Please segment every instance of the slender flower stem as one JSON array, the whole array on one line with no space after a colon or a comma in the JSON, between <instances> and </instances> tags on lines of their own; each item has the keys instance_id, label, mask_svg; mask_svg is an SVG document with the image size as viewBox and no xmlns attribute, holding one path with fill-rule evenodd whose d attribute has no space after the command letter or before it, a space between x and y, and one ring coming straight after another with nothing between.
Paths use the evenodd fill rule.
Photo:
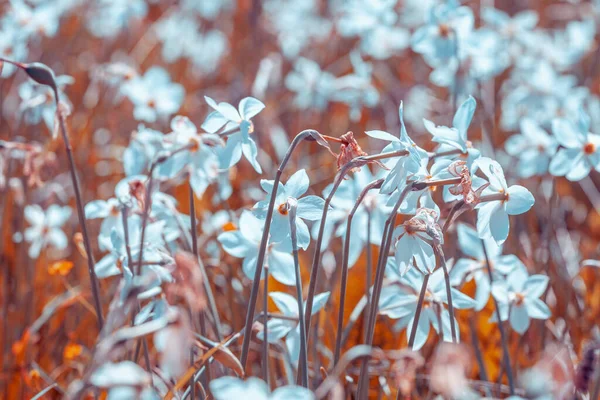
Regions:
<instances>
[{"instance_id":1,"label":"slender flower stem","mask_svg":"<svg viewBox=\"0 0 600 400\"><path fill-rule=\"evenodd\" d=\"M449 275L445 257L443 250L439 243L433 247L438 256L440 262L444 273L445 282L447 299L448 303L448 310L450 317L450 323L452 339L453 343L458 343L457 336L457 330L455 322L455 316L452 298L450 278ZM440 329L442 329L442 325L440 325ZM442 335L443 337L443 330Z\"/></svg>"},{"instance_id":2,"label":"slender flower stem","mask_svg":"<svg viewBox=\"0 0 600 400\"><path fill-rule=\"evenodd\" d=\"M289 211L288 215L289 219L292 245L295 273L296 292L298 303L298 317L300 328L300 351L298 373L298 384L304 387L308 387L308 365L306 328L305 326L303 292L302 291L302 280L300 271L297 241L296 215L297 213L297 201L290 197L288 200Z\"/></svg>"},{"instance_id":3,"label":"slender flower stem","mask_svg":"<svg viewBox=\"0 0 600 400\"><path fill-rule=\"evenodd\" d=\"M269 362L269 351L268 328L268 323L264 323L264 336L262 352L262 359L263 379L266 383L269 388L269 370L268 366ZM265 275L263 281L263 313L266 314L268 313L268 289L269 270L268 266L264 266Z\"/></svg>"},{"instance_id":4,"label":"slender flower stem","mask_svg":"<svg viewBox=\"0 0 600 400\"><path fill-rule=\"evenodd\" d=\"M392 240L394 226L398 211L407 194L414 189L417 182L411 182L405 186L384 225L384 233L379 251L377 270L373 290L370 301L370 305L367 322L367 335L365 339L365 344L370 346L373 341L374 331L377 318L377 310L385 273L385 268L387 261ZM359 376L358 395L359 398L365 398L368 391L368 364L363 362Z\"/></svg>"},{"instance_id":5,"label":"slender flower stem","mask_svg":"<svg viewBox=\"0 0 600 400\"><path fill-rule=\"evenodd\" d=\"M503 350L503 361L507 376L510 390L510 394L513 395L515 390L513 377L509 351L507 342L506 333L505 333L500 314L500 310L496 299L492 294L492 298L494 303L498 327L500 333ZM490 281L490 285L493 285L493 276L488 254L486 248L484 240L481 241L484 253L488 275Z\"/></svg>"},{"instance_id":6,"label":"slender flower stem","mask_svg":"<svg viewBox=\"0 0 600 400\"><path fill-rule=\"evenodd\" d=\"M193 148L194 144L190 143L172 151L161 154L153 161L150 167L148 175L148 183L146 187L146 194L144 202L144 208L142 216L142 220L139 257L137 264L134 269L132 268L134 275L140 275L141 267L143 260L145 234L151 208L153 183L154 183L154 172L157 167L171 157L179 153Z\"/></svg>"},{"instance_id":7,"label":"slender flower stem","mask_svg":"<svg viewBox=\"0 0 600 400\"><path fill-rule=\"evenodd\" d=\"M25 72L31 78L38 83L50 87L53 91L56 108L56 112L67 155L72 183L75 194L76 203L79 223L82 230L84 245L87 257L88 271L90 277L92 294L94 298L94 304L96 312L98 328L101 332L104 324L98 282L94 267L95 263L88 234L82 197L80 188L77 177L77 171L70 142L66 128L65 117L60 107L60 99L54 73L48 66L40 63L25 64L2 58L0 58L0 62L6 62L19 68Z\"/></svg>"},{"instance_id":8,"label":"slender flower stem","mask_svg":"<svg viewBox=\"0 0 600 400\"><path fill-rule=\"evenodd\" d=\"M372 286L372 255L371 240L372 218L372 211L367 208L367 237L366 241L367 245L366 252L366 275L365 286L367 290ZM367 302L365 307L370 309L369 298L367 295ZM367 331L367 327L365 324L363 331L363 335L366 336Z\"/></svg>"},{"instance_id":9,"label":"slender flower stem","mask_svg":"<svg viewBox=\"0 0 600 400\"><path fill-rule=\"evenodd\" d=\"M341 350L341 343L343 327L343 320L344 314L346 293L349 257L350 241L352 222L354 216L359 207L370 190L380 188L383 183L383 179L379 179L367 185L361 192L347 218L346 232L344 244L344 248L342 258L340 291L340 299L336 337L336 342L334 354L333 365L334 367L339 362ZM367 240L367 246L370 246L370 242ZM371 286L367 285L367 289Z\"/></svg>"},{"instance_id":10,"label":"slender flower stem","mask_svg":"<svg viewBox=\"0 0 600 400\"><path fill-rule=\"evenodd\" d=\"M59 110L59 97L58 90L54 86L55 104L56 102L58 120L66 151L70 169L70 173L75 195L79 223L81 227L84 245L87 256L88 272L90 277L92 294L94 299L94 305L97 317L97 324L100 332L103 327L103 315L99 292L99 287L97 277L95 271L95 262L92 251L86 223L84 208L79 183L77 177L76 169L72 149L67 131L63 113Z\"/></svg>"},{"instance_id":11,"label":"slender flower stem","mask_svg":"<svg viewBox=\"0 0 600 400\"><path fill-rule=\"evenodd\" d=\"M245 328L246 332L251 332L251 327L253 322L261 275L266 253L266 249L270 231L271 224L278 187L280 182L282 173L296 147L304 140L317 140L320 135L317 131L308 129L301 132L294 138L276 173L271 193L262 236L258 253L253 284L251 291L245 323ZM243 340L240 361L244 369L246 367L250 343L251 335L246 333Z\"/></svg>"},{"instance_id":12,"label":"slender flower stem","mask_svg":"<svg viewBox=\"0 0 600 400\"><path fill-rule=\"evenodd\" d=\"M355 158L343 165L337 175L330 192L325 201L319 227L318 235L316 241L311 270L306 307L306 324L307 334L310 330L310 318L312 314L313 299L315 294L321 259L321 248L323 240L325 225L330 204L339 186L344 179L346 175L354 169L363 166L371 161L403 156L408 154L408 150L400 150L398 151L390 152L369 156L360 156Z\"/></svg>"},{"instance_id":13,"label":"slender flower stem","mask_svg":"<svg viewBox=\"0 0 600 400\"><path fill-rule=\"evenodd\" d=\"M122 223L124 231L124 238L127 257L128 265L130 269L133 262L129 237L128 226L128 209L124 204L121 208ZM151 365L149 357L149 353L148 348L146 337L141 338L143 347L144 355L144 360L146 369L148 373L152 373ZM141 311L140 310L140 305L138 300L137 307L137 312ZM135 322L135 315L132 318L132 327Z\"/></svg>"},{"instance_id":14,"label":"slender flower stem","mask_svg":"<svg viewBox=\"0 0 600 400\"><path fill-rule=\"evenodd\" d=\"M206 271L200 257L197 242L196 214L195 205L195 198L192 186L190 182L188 182L188 187L190 207L190 226L192 250L194 256L198 263L203 279L203 284L211 312L214 312L213 316L213 320L215 324L215 329L220 342L222 339L218 322L218 313L214 304L214 299ZM199 312L200 322L200 331L203 336L207 336L206 325L206 315L204 310ZM208 367L203 378L206 385L210 380L210 368ZM192 347L190 360L193 366L194 360L194 351ZM190 386L193 392L195 392L195 385L193 379L191 379Z\"/></svg>"},{"instance_id":15,"label":"slender flower stem","mask_svg":"<svg viewBox=\"0 0 600 400\"><path fill-rule=\"evenodd\" d=\"M408 343L408 348L412 349L416 337L416 333L419 321L420 316L422 309L430 275L431 274L425 274L423 278L422 286L419 295L419 297L411 330Z\"/></svg>"},{"instance_id":16,"label":"slender flower stem","mask_svg":"<svg viewBox=\"0 0 600 400\"><path fill-rule=\"evenodd\" d=\"M203 279L204 290L207 297L209 308L214 325L216 335L219 341L223 340L222 328L221 327L220 320L216 303L206 268L199 254L197 238L196 218L195 197L191 183L188 182L190 209L191 237L192 251L198 263ZM205 313L201 312L201 318L204 318Z\"/></svg>"}]
</instances>

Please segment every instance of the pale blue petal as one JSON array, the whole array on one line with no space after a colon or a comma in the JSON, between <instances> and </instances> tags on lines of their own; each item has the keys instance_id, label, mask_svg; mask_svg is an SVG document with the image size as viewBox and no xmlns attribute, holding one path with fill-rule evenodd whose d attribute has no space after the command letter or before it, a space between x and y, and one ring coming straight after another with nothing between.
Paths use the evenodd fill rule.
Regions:
<instances>
[{"instance_id":1,"label":"pale blue petal","mask_svg":"<svg viewBox=\"0 0 600 400\"><path fill-rule=\"evenodd\" d=\"M298 200L298 204L297 213L298 218L305 219L311 221L315 221L320 219L322 215L325 204L325 200L317 196L312 195L306 196Z\"/></svg>"},{"instance_id":2,"label":"pale blue petal","mask_svg":"<svg viewBox=\"0 0 600 400\"><path fill-rule=\"evenodd\" d=\"M309 184L309 179L305 169L301 169L294 173L288 180L285 185L286 195L294 198L298 199L308 190Z\"/></svg>"},{"instance_id":3,"label":"pale blue petal","mask_svg":"<svg viewBox=\"0 0 600 400\"><path fill-rule=\"evenodd\" d=\"M528 211L533 205L535 201L534 197L529 190L522 186L518 185L514 185L509 187L507 193L509 197L505 204L505 209L507 214L512 215L517 215L522 214Z\"/></svg>"},{"instance_id":4,"label":"pale blue petal","mask_svg":"<svg viewBox=\"0 0 600 400\"><path fill-rule=\"evenodd\" d=\"M533 275L529 277L526 281L524 285L523 290L529 298L537 298L541 297L544 292L545 292L549 282L549 277L545 275L536 274L538 275Z\"/></svg>"},{"instance_id":5,"label":"pale blue petal","mask_svg":"<svg viewBox=\"0 0 600 400\"><path fill-rule=\"evenodd\" d=\"M255 98L251 97L246 97L240 101L238 108L239 108L239 113L242 119L248 120L250 119L262 111L266 107L263 103Z\"/></svg>"},{"instance_id":6,"label":"pale blue petal","mask_svg":"<svg viewBox=\"0 0 600 400\"><path fill-rule=\"evenodd\" d=\"M541 299L535 298L524 298L524 304L527 310L529 317L536 319L543 319L541 320L547 319L551 316L551 312L549 308Z\"/></svg>"},{"instance_id":7,"label":"pale blue petal","mask_svg":"<svg viewBox=\"0 0 600 400\"><path fill-rule=\"evenodd\" d=\"M527 308L523 305L519 305L513 304L510 310L510 323L512 327L517 333L522 334L526 332L530 324L530 319L527 312Z\"/></svg>"}]
</instances>

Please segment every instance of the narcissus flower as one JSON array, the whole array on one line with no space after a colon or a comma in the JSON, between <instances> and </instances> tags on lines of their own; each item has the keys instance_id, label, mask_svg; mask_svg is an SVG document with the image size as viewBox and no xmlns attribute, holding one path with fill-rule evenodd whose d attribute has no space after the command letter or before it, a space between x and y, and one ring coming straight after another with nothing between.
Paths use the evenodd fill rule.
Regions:
<instances>
[{"instance_id":1,"label":"narcissus flower","mask_svg":"<svg viewBox=\"0 0 600 400\"><path fill-rule=\"evenodd\" d=\"M475 161L476 165L487 177L490 185L483 191L480 204L478 206L477 230L481 238L493 237L498 244L502 244L508 236L510 224L508 215L517 215L525 213L533 206L535 199L529 190L522 186L518 185L513 185L508 187L503 171L499 163L487 157L482 157Z\"/></svg>"},{"instance_id":2,"label":"narcissus flower","mask_svg":"<svg viewBox=\"0 0 600 400\"><path fill-rule=\"evenodd\" d=\"M535 275L529 276L527 272L524 268L517 268L507 276L506 281L495 281L492 286L492 293L498 302L498 306L500 311L500 317L502 321L510 320L510 324L516 332L523 334L529 327L531 318L544 320L551 316L551 312L548 307L540 298L546 290L549 280L548 276L542 275Z\"/></svg>"},{"instance_id":3,"label":"narcissus flower","mask_svg":"<svg viewBox=\"0 0 600 400\"><path fill-rule=\"evenodd\" d=\"M552 126L552 131L558 141L563 148L559 149L550 164L549 170L552 175L559 176L564 176L571 181L578 181L587 176L592 169L600 170L600 135L596 135L589 132L590 128L590 118L582 111L581 111L576 122L563 118L553 119Z\"/></svg>"},{"instance_id":4,"label":"narcissus flower","mask_svg":"<svg viewBox=\"0 0 600 400\"><path fill-rule=\"evenodd\" d=\"M31 243L28 254L32 258L37 258L42 250L49 245L59 250L63 250L67 247L68 241L67 237L61 228L71 216L72 211L70 207L66 206L62 207L54 204L44 210L38 205L29 205L25 207L24 215L30 226L25 230L24 234L25 240Z\"/></svg>"},{"instance_id":5,"label":"narcissus flower","mask_svg":"<svg viewBox=\"0 0 600 400\"><path fill-rule=\"evenodd\" d=\"M216 133L224 127L224 132L234 132L229 134L225 148L218 152L219 157L222 168L226 169L236 164L241 159L242 153L258 173L262 173L262 170L257 160L258 150L255 142L250 136L254 129L251 119L263 110L265 106L261 101L251 97L247 97L241 100L237 109L230 104L225 102L217 103L210 97L204 96L207 102L214 111L209 114L201 127L209 133Z\"/></svg>"}]
</instances>

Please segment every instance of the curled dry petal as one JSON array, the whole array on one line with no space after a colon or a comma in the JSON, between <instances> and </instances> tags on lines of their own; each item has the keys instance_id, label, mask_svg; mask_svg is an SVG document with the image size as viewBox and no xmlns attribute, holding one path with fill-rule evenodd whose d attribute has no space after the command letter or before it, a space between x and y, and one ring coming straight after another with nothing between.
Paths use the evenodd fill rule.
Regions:
<instances>
[{"instance_id":1,"label":"curled dry petal","mask_svg":"<svg viewBox=\"0 0 600 400\"><path fill-rule=\"evenodd\" d=\"M146 189L147 191L146 185L144 182L138 179L134 179L129 182L129 194L137 200L139 206L142 210L145 209Z\"/></svg>"},{"instance_id":2,"label":"curled dry petal","mask_svg":"<svg viewBox=\"0 0 600 400\"><path fill-rule=\"evenodd\" d=\"M473 190L472 185L472 180L470 172L464 160L457 160L448 166L448 170L452 176L461 178L461 182L450 187L449 190L452 195L462 195L466 205L472 208L477 205L483 191L490 183L483 185L476 190Z\"/></svg>"},{"instance_id":3,"label":"curled dry petal","mask_svg":"<svg viewBox=\"0 0 600 400\"><path fill-rule=\"evenodd\" d=\"M354 137L353 132L350 131L340 137L341 144L340 147L340 152L337 158L337 167L339 171L343 166L357 157L369 156L360 146ZM373 160L369 162L377 163L381 168L387 169L379 160ZM357 166L349 171L356 172L360 169L362 165Z\"/></svg>"}]
</instances>

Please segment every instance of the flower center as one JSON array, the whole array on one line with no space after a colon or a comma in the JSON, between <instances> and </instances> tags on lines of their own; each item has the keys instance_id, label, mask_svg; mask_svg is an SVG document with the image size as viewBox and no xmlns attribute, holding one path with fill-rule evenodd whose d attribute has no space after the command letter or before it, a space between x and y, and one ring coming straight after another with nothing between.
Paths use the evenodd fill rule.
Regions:
<instances>
[{"instance_id":1,"label":"flower center","mask_svg":"<svg viewBox=\"0 0 600 400\"><path fill-rule=\"evenodd\" d=\"M521 305L523 304L525 297L525 295L521 293L516 293L515 296L515 304L520 306Z\"/></svg>"},{"instance_id":2,"label":"flower center","mask_svg":"<svg viewBox=\"0 0 600 400\"><path fill-rule=\"evenodd\" d=\"M222 230L225 232L229 231L233 231L237 229L235 225L231 222L227 222L222 226Z\"/></svg>"},{"instance_id":3,"label":"flower center","mask_svg":"<svg viewBox=\"0 0 600 400\"><path fill-rule=\"evenodd\" d=\"M155 108L156 104L155 100L153 99L152 99L147 102L147 106L151 108Z\"/></svg>"},{"instance_id":4,"label":"flower center","mask_svg":"<svg viewBox=\"0 0 600 400\"><path fill-rule=\"evenodd\" d=\"M589 142L585 144L583 148L584 153L589 156L590 155L596 152L596 147L593 143Z\"/></svg>"},{"instance_id":5,"label":"flower center","mask_svg":"<svg viewBox=\"0 0 600 400\"><path fill-rule=\"evenodd\" d=\"M281 215L285 215L284 216L288 214L288 208L286 203L283 203L278 206L278 211Z\"/></svg>"},{"instance_id":6,"label":"flower center","mask_svg":"<svg viewBox=\"0 0 600 400\"><path fill-rule=\"evenodd\" d=\"M451 33L451 29L449 25L445 24L440 24L438 27L440 36L445 38L449 37Z\"/></svg>"}]
</instances>

